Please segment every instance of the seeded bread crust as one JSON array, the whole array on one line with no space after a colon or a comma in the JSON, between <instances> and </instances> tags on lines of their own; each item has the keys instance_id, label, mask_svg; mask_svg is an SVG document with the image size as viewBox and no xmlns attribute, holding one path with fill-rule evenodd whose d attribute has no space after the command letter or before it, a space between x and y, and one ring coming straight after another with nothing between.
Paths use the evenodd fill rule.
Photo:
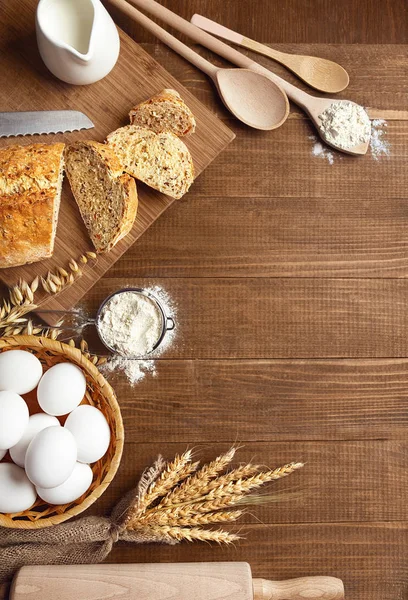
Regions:
<instances>
[{"instance_id":1,"label":"seeded bread crust","mask_svg":"<svg viewBox=\"0 0 408 600\"><path fill-rule=\"evenodd\" d=\"M163 89L162 91L151 98L135 106L129 113L130 123L141 127L145 127L157 133L169 131L180 137L194 133L196 126L196 122L193 114L176 90L172 89Z\"/></svg>"},{"instance_id":2,"label":"seeded bread crust","mask_svg":"<svg viewBox=\"0 0 408 600\"><path fill-rule=\"evenodd\" d=\"M63 157L64 143L50 145L42 144L34 144L26 146L8 146L0 151L0 269L39 261L52 256L57 225L63 174Z\"/></svg>"},{"instance_id":3,"label":"seeded bread crust","mask_svg":"<svg viewBox=\"0 0 408 600\"><path fill-rule=\"evenodd\" d=\"M168 131L157 134L151 130L133 125L129 125L118 129L110 134L107 139L107 144L116 153L126 172L153 188L165 194L177 199L181 198L189 189L194 179L194 167L190 153L186 145L175 135Z\"/></svg>"},{"instance_id":4,"label":"seeded bread crust","mask_svg":"<svg viewBox=\"0 0 408 600\"><path fill-rule=\"evenodd\" d=\"M134 179L123 172L123 168L115 153L106 145L93 141L84 141L70 145L65 149L66 170L73 194L89 234L97 252L102 253L110 250L131 230L137 214L138 200L136 185Z\"/></svg>"}]
</instances>

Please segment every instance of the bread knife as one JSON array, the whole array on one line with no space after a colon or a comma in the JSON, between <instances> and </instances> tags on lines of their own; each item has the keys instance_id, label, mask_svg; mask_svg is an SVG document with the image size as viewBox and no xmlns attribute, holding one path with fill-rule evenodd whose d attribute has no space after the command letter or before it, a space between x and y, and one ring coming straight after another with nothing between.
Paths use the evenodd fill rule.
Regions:
<instances>
[{"instance_id":1,"label":"bread knife","mask_svg":"<svg viewBox=\"0 0 408 600\"><path fill-rule=\"evenodd\" d=\"M10 112L0 112L0 137L6 137L22 135L47 134L61 133L93 128L94 124L84 113L72 110L59 110L55 111Z\"/></svg>"}]
</instances>

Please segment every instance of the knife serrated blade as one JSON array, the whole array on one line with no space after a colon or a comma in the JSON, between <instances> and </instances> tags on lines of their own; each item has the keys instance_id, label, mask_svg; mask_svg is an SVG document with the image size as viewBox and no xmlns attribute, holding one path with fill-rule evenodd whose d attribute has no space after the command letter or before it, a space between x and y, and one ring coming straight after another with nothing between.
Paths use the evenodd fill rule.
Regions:
<instances>
[{"instance_id":1,"label":"knife serrated blade","mask_svg":"<svg viewBox=\"0 0 408 600\"><path fill-rule=\"evenodd\" d=\"M10 112L0 112L0 137L6 137L22 135L47 134L61 133L93 128L95 124L82 112L70 110L59 110L55 111Z\"/></svg>"}]
</instances>

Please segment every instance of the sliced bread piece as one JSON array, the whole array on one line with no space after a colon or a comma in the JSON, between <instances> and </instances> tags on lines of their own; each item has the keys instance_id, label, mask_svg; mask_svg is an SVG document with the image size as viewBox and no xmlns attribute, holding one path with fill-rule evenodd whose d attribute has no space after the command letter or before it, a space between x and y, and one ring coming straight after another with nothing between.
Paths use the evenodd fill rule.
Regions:
<instances>
[{"instance_id":1,"label":"sliced bread piece","mask_svg":"<svg viewBox=\"0 0 408 600\"><path fill-rule=\"evenodd\" d=\"M64 144L60 143L51 145L41 144L33 144L25 146L14 145L0 149L0 269L39 261L52 256L57 226L64 166L63 156Z\"/></svg>"},{"instance_id":2,"label":"sliced bread piece","mask_svg":"<svg viewBox=\"0 0 408 600\"><path fill-rule=\"evenodd\" d=\"M158 133L166 131L170 131L179 137L194 133L196 125L194 115L182 99L179 93L173 89L164 89L160 93L132 108L129 114L131 124L146 128Z\"/></svg>"},{"instance_id":3,"label":"sliced bread piece","mask_svg":"<svg viewBox=\"0 0 408 600\"><path fill-rule=\"evenodd\" d=\"M127 173L157 190L176 199L181 198L188 190L194 179L194 169L192 159L188 148L177 136L170 132L156 133L148 129L133 125L129 125L118 129L110 134L107 139L108 146L114 150Z\"/></svg>"},{"instance_id":4,"label":"sliced bread piece","mask_svg":"<svg viewBox=\"0 0 408 600\"><path fill-rule=\"evenodd\" d=\"M78 205L82 217L96 251L102 253L111 250L119 240L123 238L131 229L136 217L138 202L135 180L123 172L123 168L114 152L106 145L93 141L76 142L65 149L66 172L74 197Z\"/></svg>"}]
</instances>

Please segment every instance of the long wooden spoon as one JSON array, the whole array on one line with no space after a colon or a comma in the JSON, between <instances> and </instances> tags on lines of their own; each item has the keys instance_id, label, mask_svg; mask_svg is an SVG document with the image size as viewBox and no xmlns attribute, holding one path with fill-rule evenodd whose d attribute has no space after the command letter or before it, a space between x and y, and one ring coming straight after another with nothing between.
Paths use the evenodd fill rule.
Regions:
<instances>
[{"instance_id":1,"label":"long wooden spoon","mask_svg":"<svg viewBox=\"0 0 408 600\"><path fill-rule=\"evenodd\" d=\"M239 68L218 68L173 36L135 8L123 0L109 0L110 4L118 8L129 17L143 26L171 48L208 75L214 82L222 100L228 109L240 120L251 127L262 130L272 130L283 124L289 113L289 103L287 97L278 84L265 75L251 70Z\"/></svg>"},{"instance_id":2,"label":"long wooden spoon","mask_svg":"<svg viewBox=\"0 0 408 600\"><path fill-rule=\"evenodd\" d=\"M318 57L302 55L283 53L242 35L201 15L194 14L190 22L210 33L266 56L282 64L310 86L320 91L328 93L336 93L345 89L349 83L349 76L346 70L339 64L329 60Z\"/></svg>"},{"instance_id":3,"label":"long wooden spoon","mask_svg":"<svg viewBox=\"0 0 408 600\"><path fill-rule=\"evenodd\" d=\"M298 88L238 51L211 35L200 29L188 21L153 0L128 0L133 4L139 6L148 12L197 42L241 68L248 69L268 77L280 86L291 100L300 106L310 117L317 129L319 135L327 144L342 152L354 155L362 155L366 153L369 145L369 139L351 148L346 149L329 141L321 127L320 115L335 102L347 102L349 101L330 98L321 98L310 95Z\"/></svg>"}]
</instances>

